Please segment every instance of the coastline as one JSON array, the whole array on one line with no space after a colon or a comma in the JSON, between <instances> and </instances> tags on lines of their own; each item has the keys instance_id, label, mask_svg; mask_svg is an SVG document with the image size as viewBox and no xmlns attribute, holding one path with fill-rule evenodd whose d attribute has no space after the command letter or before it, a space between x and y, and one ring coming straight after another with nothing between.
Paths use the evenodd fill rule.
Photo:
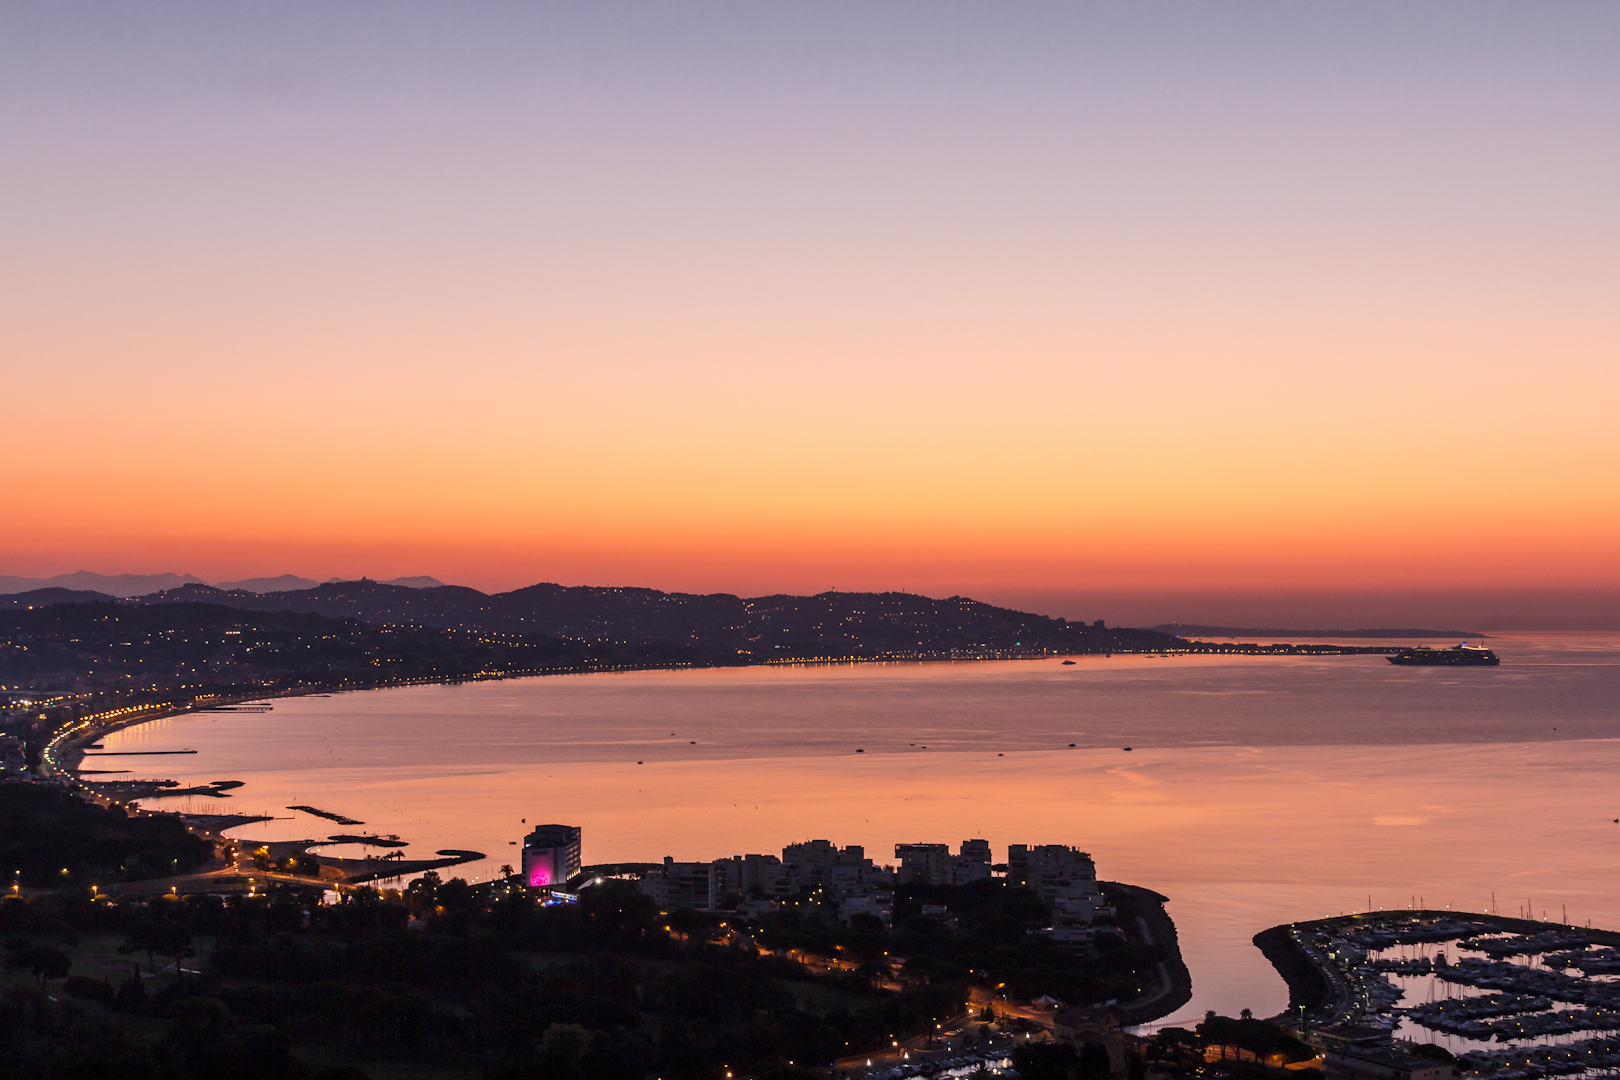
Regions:
<instances>
[{"instance_id":1,"label":"coastline","mask_svg":"<svg viewBox=\"0 0 1620 1080\"><path fill-rule=\"evenodd\" d=\"M1192 979L1180 949L1177 929L1166 908L1170 898L1146 887L1114 882L1099 882L1105 895L1118 906L1120 899L1129 900L1129 909L1121 911L1121 918L1134 918L1144 943L1162 948L1167 958L1158 964L1161 987L1149 996L1117 1007L1121 1025L1135 1028L1171 1015L1188 1003L1192 996Z\"/></svg>"},{"instance_id":2,"label":"coastline","mask_svg":"<svg viewBox=\"0 0 1620 1080\"><path fill-rule=\"evenodd\" d=\"M1385 654L1397 650L1381 646L1356 646L1235 643L1223 646L1192 640L1180 648L1141 650L1120 649L1113 652L1060 652L1043 649L991 649L970 653L901 653L867 656L789 657L739 663L699 663L688 661L561 668L542 668L411 677L367 683L319 684L204 696L184 704L169 702L128 705L76 718L53 733L41 749L39 773L45 780L65 773L77 782L85 745L120 730L146 722L260 700L433 685L444 685L556 676L753 667L806 667L911 663L971 663L1048 660L1078 656L1268 656Z\"/></svg>"},{"instance_id":3,"label":"coastline","mask_svg":"<svg viewBox=\"0 0 1620 1080\"><path fill-rule=\"evenodd\" d=\"M364 684L345 683L264 690L252 693L211 696L182 705L169 702L128 706L78 718L53 733L41 750L39 772L45 780L67 773L76 783L87 745L123 729L166 718L270 699L304 697L432 685L444 685L566 675L695 669L701 666L684 662L606 667L567 671L542 669L408 678Z\"/></svg>"}]
</instances>

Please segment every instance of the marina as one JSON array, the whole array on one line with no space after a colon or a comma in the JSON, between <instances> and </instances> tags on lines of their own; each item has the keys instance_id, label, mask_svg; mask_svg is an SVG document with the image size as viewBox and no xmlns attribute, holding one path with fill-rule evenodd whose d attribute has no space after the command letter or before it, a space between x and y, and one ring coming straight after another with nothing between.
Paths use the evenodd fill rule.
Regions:
<instances>
[{"instance_id":1,"label":"marina","mask_svg":"<svg viewBox=\"0 0 1620 1080\"><path fill-rule=\"evenodd\" d=\"M1620 933L1480 914L1421 911L1366 914L1297 924L1268 931L1257 941L1289 979L1293 1004L1303 1007L1290 1022L1351 1038L1381 1031L1396 1041L1436 1044L1454 1055L1468 1074L1514 1080L1620 1067L1620 982L1613 979ZM1314 970L1309 976L1275 947L1283 937Z\"/></svg>"}]
</instances>

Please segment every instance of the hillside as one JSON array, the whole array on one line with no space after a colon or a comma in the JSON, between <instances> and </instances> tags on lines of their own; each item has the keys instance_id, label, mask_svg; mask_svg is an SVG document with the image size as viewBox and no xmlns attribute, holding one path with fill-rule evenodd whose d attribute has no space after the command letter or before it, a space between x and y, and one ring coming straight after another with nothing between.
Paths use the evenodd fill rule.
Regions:
<instances>
[{"instance_id":1,"label":"hillside","mask_svg":"<svg viewBox=\"0 0 1620 1080\"><path fill-rule=\"evenodd\" d=\"M163 697L231 696L326 687L377 685L411 679L439 679L547 671L583 671L707 662L698 650L669 643L608 643L558 639L536 634L517 636L424 626L379 625L300 612L251 612L218 604L150 605L122 603L71 603L0 611L0 686L23 686L104 700L109 693L142 702Z\"/></svg>"},{"instance_id":2,"label":"hillside","mask_svg":"<svg viewBox=\"0 0 1620 1080\"><path fill-rule=\"evenodd\" d=\"M310 589L261 594L191 585L138 598L135 602L148 606L202 602L264 612L303 612L379 624L404 624L474 631L617 642L673 642L749 663L786 657L979 654L1042 650L1063 653L1155 650L1172 646L1174 637L1152 631L1106 628L1001 608L962 597L935 599L907 593L824 593L811 596L776 595L747 599L728 594L667 593L645 588L577 587L543 584L491 595L460 586L413 588L368 581L327 583Z\"/></svg>"}]
</instances>

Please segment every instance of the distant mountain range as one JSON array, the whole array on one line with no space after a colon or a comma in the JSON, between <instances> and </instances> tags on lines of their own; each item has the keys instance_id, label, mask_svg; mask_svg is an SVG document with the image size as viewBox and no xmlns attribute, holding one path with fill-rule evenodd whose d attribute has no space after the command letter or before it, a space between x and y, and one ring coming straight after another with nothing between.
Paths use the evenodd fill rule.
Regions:
<instances>
[{"instance_id":1,"label":"distant mountain range","mask_svg":"<svg viewBox=\"0 0 1620 1080\"><path fill-rule=\"evenodd\" d=\"M0 575L0 594L21 593L44 589L65 589L97 592L120 597L141 595L194 583L202 583L201 579L189 574L180 575L171 573L144 575L127 574L105 575L87 571L81 571L48 578L32 578Z\"/></svg>"},{"instance_id":2,"label":"distant mountain range","mask_svg":"<svg viewBox=\"0 0 1620 1080\"><path fill-rule=\"evenodd\" d=\"M194 575L169 573L144 575L131 574L105 575L86 570L47 578L34 578L0 575L0 596L53 588L95 592L121 598L141 596L193 584L208 584ZM289 574L279 576L215 583L219 589L263 593L312 589L318 585L318 581ZM428 576L395 578L386 583L414 588L443 587L443 582ZM333 583L344 579L332 578Z\"/></svg>"},{"instance_id":3,"label":"distant mountain range","mask_svg":"<svg viewBox=\"0 0 1620 1080\"><path fill-rule=\"evenodd\" d=\"M1264 638L1276 641L1311 638L1353 638L1376 639L1429 638L1452 639L1473 638L1482 639L1488 636L1477 632L1455 630L1402 629L1311 630L1199 626L1178 624L1155 625L1152 630L1181 637L1239 637L1249 640Z\"/></svg>"},{"instance_id":4,"label":"distant mountain range","mask_svg":"<svg viewBox=\"0 0 1620 1080\"><path fill-rule=\"evenodd\" d=\"M805 656L945 655L1047 650L1062 652L1154 651L1174 644L1168 635L1152 631L1110 628L1000 608L963 597L935 599L908 593L824 593L813 596L776 595L747 599L728 594L681 594L642 588L580 587L541 584L494 595L459 586L416 587L361 579L282 591L225 590L193 581L123 601L139 605L208 604L261 612L301 612L376 624L411 625L533 637L564 638L616 643L663 642L696 648L717 659L750 662ZM50 588L5 596L5 607L34 607L67 602L111 602L112 594Z\"/></svg>"}]
</instances>

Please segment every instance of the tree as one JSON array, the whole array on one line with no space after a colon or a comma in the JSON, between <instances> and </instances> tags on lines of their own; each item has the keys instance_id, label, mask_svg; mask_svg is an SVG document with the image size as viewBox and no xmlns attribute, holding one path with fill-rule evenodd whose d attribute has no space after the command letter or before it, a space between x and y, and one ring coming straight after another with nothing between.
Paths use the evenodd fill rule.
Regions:
<instances>
[{"instance_id":1,"label":"tree","mask_svg":"<svg viewBox=\"0 0 1620 1080\"><path fill-rule=\"evenodd\" d=\"M127 933L125 944L119 947L120 952L126 954L143 951L148 955L149 970L154 968L154 954L174 958L177 980L182 976L181 960L195 955L195 951L190 948L191 932L184 924L162 916L154 916L140 921L133 925Z\"/></svg>"},{"instance_id":2,"label":"tree","mask_svg":"<svg viewBox=\"0 0 1620 1080\"><path fill-rule=\"evenodd\" d=\"M138 963L134 963L130 978L120 985L115 1000L115 1007L121 1010L138 1013L144 1012L146 995Z\"/></svg>"},{"instance_id":3,"label":"tree","mask_svg":"<svg viewBox=\"0 0 1620 1080\"><path fill-rule=\"evenodd\" d=\"M196 955L194 949L190 947L192 938L190 929L183 924L173 920L163 919L158 922L153 944L158 952L174 959L177 982L183 979L182 960Z\"/></svg>"},{"instance_id":4,"label":"tree","mask_svg":"<svg viewBox=\"0 0 1620 1080\"><path fill-rule=\"evenodd\" d=\"M884 934L884 926L879 916L866 912L856 912L850 916L850 926L852 933L880 937Z\"/></svg>"},{"instance_id":5,"label":"tree","mask_svg":"<svg viewBox=\"0 0 1620 1080\"><path fill-rule=\"evenodd\" d=\"M438 890L442 880L436 871L428 870L408 885L405 891L406 901L412 912L418 915L431 914L436 906Z\"/></svg>"},{"instance_id":6,"label":"tree","mask_svg":"<svg viewBox=\"0 0 1620 1080\"><path fill-rule=\"evenodd\" d=\"M1079 1080L1108 1080L1111 1073L1112 1063L1106 1048L1099 1043L1087 1043L1080 1052L1077 1073Z\"/></svg>"},{"instance_id":7,"label":"tree","mask_svg":"<svg viewBox=\"0 0 1620 1080\"><path fill-rule=\"evenodd\" d=\"M647 937L658 924L659 910L656 902L633 886L623 882L611 881L584 891L580 903L593 936L599 941L615 938L624 939L639 939Z\"/></svg>"},{"instance_id":8,"label":"tree","mask_svg":"<svg viewBox=\"0 0 1620 1080\"><path fill-rule=\"evenodd\" d=\"M537 1054L543 1075L560 1078L580 1076L582 1067L592 1047L593 1037L587 1029L577 1024L561 1024L553 1023L546 1030L539 1041Z\"/></svg>"},{"instance_id":9,"label":"tree","mask_svg":"<svg viewBox=\"0 0 1620 1080\"><path fill-rule=\"evenodd\" d=\"M470 914L477 910L479 906L477 898L470 884L460 877L456 877L438 887L438 905L444 908L448 914Z\"/></svg>"},{"instance_id":10,"label":"tree","mask_svg":"<svg viewBox=\"0 0 1620 1080\"><path fill-rule=\"evenodd\" d=\"M118 948L119 953L127 955L144 951L148 957L148 971L155 970L153 936L152 926L156 919L146 918L135 922L126 933L126 942Z\"/></svg>"},{"instance_id":11,"label":"tree","mask_svg":"<svg viewBox=\"0 0 1620 1080\"><path fill-rule=\"evenodd\" d=\"M691 937L705 934L710 925L709 916L690 908L683 907L670 912L668 916L669 925L678 933L684 936Z\"/></svg>"},{"instance_id":12,"label":"tree","mask_svg":"<svg viewBox=\"0 0 1620 1080\"><path fill-rule=\"evenodd\" d=\"M5 960L7 966L29 969L42 986L49 979L64 978L71 970L71 958L63 951L51 946L33 946L14 953Z\"/></svg>"},{"instance_id":13,"label":"tree","mask_svg":"<svg viewBox=\"0 0 1620 1080\"><path fill-rule=\"evenodd\" d=\"M181 998L171 1004L166 1015L172 1022L167 1036L156 1047L168 1075L201 1077L227 1075L243 1080L273 1080L304 1075L308 1071L289 1054L286 1036L273 1027L240 1025L225 1003L213 998Z\"/></svg>"},{"instance_id":14,"label":"tree","mask_svg":"<svg viewBox=\"0 0 1620 1080\"><path fill-rule=\"evenodd\" d=\"M1013 1064L1019 1076L1025 1080L1069 1080L1071 1070L1075 1070L1080 1062L1080 1056L1073 1046L1063 1043L1050 1043L1026 1043L1017 1047L1013 1055Z\"/></svg>"}]
</instances>

